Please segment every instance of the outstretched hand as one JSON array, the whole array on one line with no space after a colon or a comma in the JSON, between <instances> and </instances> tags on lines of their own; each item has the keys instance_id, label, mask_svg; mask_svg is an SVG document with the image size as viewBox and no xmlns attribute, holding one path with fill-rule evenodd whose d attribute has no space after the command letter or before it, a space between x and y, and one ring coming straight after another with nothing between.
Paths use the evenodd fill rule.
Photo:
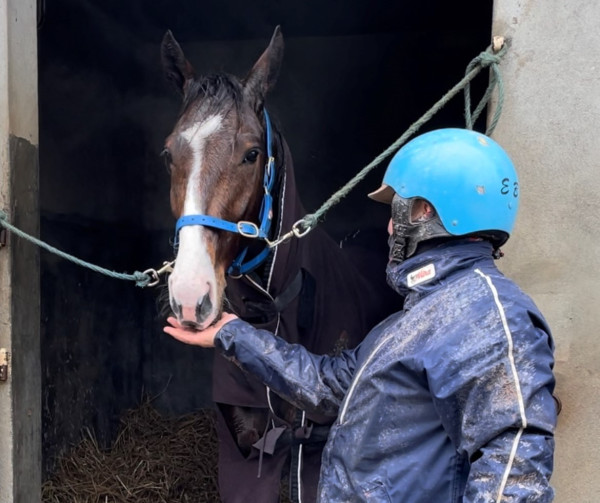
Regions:
<instances>
[{"instance_id":1,"label":"outstretched hand","mask_svg":"<svg viewBox=\"0 0 600 503\"><path fill-rule=\"evenodd\" d=\"M214 339L218 331L227 323L238 318L235 314L223 313L222 317L216 323L201 331L185 327L179 324L175 317L166 318L170 326L164 327L163 331L183 343L209 348L214 347Z\"/></svg>"}]
</instances>

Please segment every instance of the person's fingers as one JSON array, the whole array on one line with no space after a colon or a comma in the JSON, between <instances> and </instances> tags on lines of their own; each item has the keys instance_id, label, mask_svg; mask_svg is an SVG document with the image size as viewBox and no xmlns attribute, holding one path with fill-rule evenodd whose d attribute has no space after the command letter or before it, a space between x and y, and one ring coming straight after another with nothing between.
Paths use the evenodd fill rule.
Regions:
<instances>
[{"instance_id":1,"label":"person's fingers","mask_svg":"<svg viewBox=\"0 0 600 503\"><path fill-rule=\"evenodd\" d=\"M172 316L171 316L167 318L167 322L172 326L178 328L182 328L182 327L178 322L176 318Z\"/></svg>"},{"instance_id":2,"label":"person's fingers","mask_svg":"<svg viewBox=\"0 0 600 503\"><path fill-rule=\"evenodd\" d=\"M230 313L223 313L222 317L213 325L201 331L185 327L178 323L176 317L168 317L167 322L172 326L164 326L163 331L183 343L205 347L214 347L214 339L218 331L227 323L238 317Z\"/></svg>"},{"instance_id":3,"label":"person's fingers","mask_svg":"<svg viewBox=\"0 0 600 503\"><path fill-rule=\"evenodd\" d=\"M181 342L192 345L197 345L203 347L214 347L214 338L218 330L211 327L203 331L196 331L182 328L178 328L166 326L163 331Z\"/></svg>"}]
</instances>

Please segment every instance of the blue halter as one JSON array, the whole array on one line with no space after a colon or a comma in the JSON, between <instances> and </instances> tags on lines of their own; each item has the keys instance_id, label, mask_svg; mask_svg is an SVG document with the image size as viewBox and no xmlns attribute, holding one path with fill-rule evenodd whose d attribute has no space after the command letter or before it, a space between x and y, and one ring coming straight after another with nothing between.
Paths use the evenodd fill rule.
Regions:
<instances>
[{"instance_id":1,"label":"blue halter","mask_svg":"<svg viewBox=\"0 0 600 503\"><path fill-rule=\"evenodd\" d=\"M266 126L266 143L268 160L265 166L263 181L264 195L259 214L260 226L248 221L240 221L236 223L210 216L201 214L181 216L176 222L175 243L177 243L180 228L191 225L201 225L240 234L244 237L259 239L267 241L272 221L273 198L271 194L275 179L275 162L272 152L271 123L266 108L264 114ZM248 273L260 265L272 250L267 244L263 250L253 258L244 262L249 247L244 248L228 268L227 274L235 277Z\"/></svg>"}]
</instances>

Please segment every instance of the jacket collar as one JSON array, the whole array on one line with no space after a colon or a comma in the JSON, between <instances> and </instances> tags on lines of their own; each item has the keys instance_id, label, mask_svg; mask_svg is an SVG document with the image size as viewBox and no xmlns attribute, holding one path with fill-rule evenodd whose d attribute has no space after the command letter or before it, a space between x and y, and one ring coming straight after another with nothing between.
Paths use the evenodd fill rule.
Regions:
<instances>
[{"instance_id":1,"label":"jacket collar","mask_svg":"<svg viewBox=\"0 0 600 503\"><path fill-rule=\"evenodd\" d=\"M405 308L409 308L417 301L438 288L452 276L472 267L474 263L484 260L492 262L493 245L487 241L460 240L447 242L434 248L427 250L412 257L401 263L390 263L386 270L388 284L401 295L406 296Z\"/></svg>"}]
</instances>

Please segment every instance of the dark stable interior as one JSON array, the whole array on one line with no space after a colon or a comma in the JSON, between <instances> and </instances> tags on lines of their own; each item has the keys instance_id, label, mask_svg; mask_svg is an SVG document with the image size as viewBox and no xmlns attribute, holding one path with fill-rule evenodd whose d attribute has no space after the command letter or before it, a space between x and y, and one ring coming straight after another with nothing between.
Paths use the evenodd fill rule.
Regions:
<instances>
[{"instance_id":1,"label":"dark stable interior","mask_svg":"<svg viewBox=\"0 0 600 503\"><path fill-rule=\"evenodd\" d=\"M394 141L464 75L467 64L491 43L492 1L447 2L439 0L412 2L377 0L333 1L161 0L56 0L41 4L39 26L40 195L42 239L82 259L118 272L142 271L173 258L172 242L174 221L169 205L169 177L159 154L180 110L179 96L165 83L160 62L160 42L166 30L170 28L198 73L222 70L243 77L266 47L276 25L280 25L287 45L278 85L266 100L292 151L299 190L306 209L311 212ZM154 404L162 413L174 416L210 406L211 352L182 345L163 334L166 287L140 289L132 282L109 278L42 251L41 258L41 295L43 462L46 475L52 471L56 458L80 438L83 427L94 431L101 444L110 444L123 411L137 405L144 395L155 397ZM337 241L353 236L385 256L388 207L369 200L365 194L378 186L385 170L384 162L328 213L323 225ZM463 100L460 94L421 130L464 126ZM471 87L476 101L487 83L485 71Z\"/></svg>"}]
</instances>

